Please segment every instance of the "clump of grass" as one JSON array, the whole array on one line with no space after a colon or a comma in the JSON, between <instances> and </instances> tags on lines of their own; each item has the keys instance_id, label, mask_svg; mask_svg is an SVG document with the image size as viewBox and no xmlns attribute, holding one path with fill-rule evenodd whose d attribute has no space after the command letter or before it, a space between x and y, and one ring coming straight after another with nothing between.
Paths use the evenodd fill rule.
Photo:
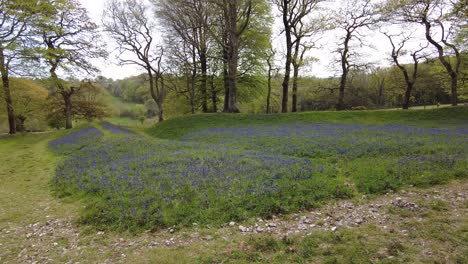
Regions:
<instances>
[{"instance_id":1,"label":"clump of grass","mask_svg":"<svg viewBox=\"0 0 468 264\"><path fill-rule=\"evenodd\" d=\"M258 236L251 237L251 238L248 243L255 249L253 250L264 252L274 252L279 250L283 247L282 242L282 241L271 235L262 235Z\"/></svg>"},{"instance_id":2,"label":"clump of grass","mask_svg":"<svg viewBox=\"0 0 468 264\"><path fill-rule=\"evenodd\" d=\"M447 202L439 199L435 200L432 200L430 204L430 208L433 210L440 212L447 211L449 210L449 206Z\"/></svg>"}]
</instances>

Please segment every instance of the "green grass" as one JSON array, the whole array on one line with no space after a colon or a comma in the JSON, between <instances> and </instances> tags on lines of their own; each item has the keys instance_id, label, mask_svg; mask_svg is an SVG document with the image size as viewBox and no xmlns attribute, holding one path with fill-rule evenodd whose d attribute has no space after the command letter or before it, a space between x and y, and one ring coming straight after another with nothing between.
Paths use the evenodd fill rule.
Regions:
<instances>
[{"instance_id":1,"label":"green grass","mask_svg":"<svg viewBox=\"0 0 468 264\"><path fill-rule=\"evenodd\" d=\"M54 218L68 216L74 216L76 207L72 205L63 205L62 202L52 197L49 185L51 177L55 169L57 158L47 150L47 141L54 135L50 133L39 134L19 135L0 138L0 180L1 184L0 191L0 230L4 229L9 230L27 225L33 223L46 221ZM0 247L0 262L4 259L8 259L18 254L24 241L25 237L15 237L10 240L0 242L7 243Z\"/></svg>"},{"instance_id":2,"label":"green grass","mask_svg":"<svg viewBox=\"0 0 468 264\"><path fill-rule=\"evenodd\" d=\"M54 188L61 195L81 198L86 206L82 213L83 221L103 229L141 231L172 226L189 226L194 222L204 225L219 225L233 220L242 221L252 217L270 217L277 214L286 214L319 206L328 200L395 191L410 185L425 187L446 183L453 179L466 178L468 169L467 144L465 136L466 124L463 120L467 108L449 108L448 110L414 111L410 117L407 112L368 112L343 112L307 113L269 116L265 115L211 115L213 122L210 127L223 126L221 130L208 129L196 131L184 136L183 141L165 140L137 135L113 135L107 132L105 138L77 148L57 166ZM177 119L178 124L183 120L186 127L179 130L188 131L190 122L196 127L206 126L206 115ZM412 125L372 126L357 126L374 119L373 124L388 124L395 120ZM451 125L436 124L442 129L422 128L442 119ZM349 119L356 120L352 125L342 125ZM235 129L224 129L230 126L243 126ZM300 122L320 124L304 124L291 126ZM328 119L324 119L320 114L329 114Z\"/></svg>"},{"instance_id":3,"label":"green grass","mask_svg":"<svg viewBox=\"0 0 468 264\"><path fill-rule=\"evenodd\" d=\"M263 114L201 114L179 117L168 120L147 129L146 132L155 137L169 139L178 139L190 132L200 129L209 128L233 127L254 125L289 124L318 123L324 122L354 124L367 124L371 125L388 124L403 124L436 127L443 127L455 124L462 124L468 122L468 107L460 106L426 110L391 111L349 111L339 112L333 111L274 114L269 115Z\"/></svg>"},{"instance_id":4,"label":"green grass","mask_svg":"<svg viewBox=\"0 0 468 264\"><path fill-rule=\"evenodd\" d=\"M140 129L147 128L157 123L157 119L154 118L150 119L145 119L143 123L143 125L140 120L133 119L126 117L112 117L104 119L110 123L120 126L122 126L132 128L136 128Z\"/></svg>"},{"instance_id":5,"label":"green grass","mask_svg":"<svg viewBox=\"0 0 468 264\"><path fill-rule=\"evenodd\" d=\"M467 204L454 206L454 202L435 199L436 195L429 190L421 190L421 200L416 202L423 210L412 212L394 209L388 211L397 232L383 231L379 225L367 224L348 230L339 228L337 232L314 231L309 235L301 234L285 238L262 234L242 235L234 228L205 227L181 228L174 234L163 231L133 235L122 232L106 231L105 235L97 235L96 226L79 224L79 213L84 201L73 199L58 199L51 191L50 184L57 164L61 161L62 157L51 152L47 146L48 141L69 133L68 131L0 137L0 263L20 263L28 261L17 256L25 249L39 256L49 258L51 263L77 262L98 263L110 262L147 263L403 263L467 263L468 243L466 239L468 232ZM276 115L199 115L172 119L147 130L153 135L177 139L194 130L211 127L229 127L258 125L331 122L340 123L381 124L396 123L428 127L448 127L466 125L468 120L468 111L466 107L450 108L421 111L338 112L323 112ZM343 160L336 163L340 179L345 180L351 189L359 193L379 193L391 189L407 188L408 183L426 187L436 184L444 184L455 178L460 178L439 190L449 190L466 185L466 170L457 171L455 175L447 175L448 170L433 171L434 177L415 173L413 178L394 180L366 181L385 172L378 157L355 161ZM73 231L54 237L49 234L35 240L27 239L29 225L56 219L71 219ZM192 233L208 234L214 237L209 240L196 240L188 245L166 247L162 241L181 236L189 239ZM450 150L450 146L439 145L428 150L437 153L441 150ZM163 245L152 249L146 246L153 241L157 241ZM401 234L400 229L410 230L407 236ZM70 229L58 227L54 233ZM137 241L137 246L127 246L131 241ZM105 137L113 137L107 131ZM359 177L368 174L373 177ZM53 243L60 245L54 249ZM7 234L6 229L13 233Z\"/></svg>"},{"instance_id":6,"label":"green grass","mask_svg":"<svg viewBox=\"0 0 468 264\"><path fill-rule=\"evenodd\" d=\"M52 133L45 133L41 134L19 135L0 138L0 154L1 158L0 177L2 183L2 187L0 191L0 202L1 206L0 221L0 229L8 225L15 224L19 224L25 221L38 220L43 217L43 212L39 210L46 208L48 203L57 203L56 199L51 199L49 185L50 176L54 172L57 159L47 149L47 141L51 137Z\"/></svg>"},{"instance_id":7,"label":"green grass","mask_svg":"<svg viewBox=\"0 0 468 264\"><path fill-rule=\"evenodd\" d=\"M396 214L390 218L396 223L386 230L379 225L370 224L351 229L341 228L335 232L323 231L313 231L307 234L295 235L287 237L280 237L268 234L243 235L235 234L224 235L224 239L220 239L169 249L160 248L146 251L142 255L133 257L132 262L139 263L153 262L161 263L306 263L467 263L467 243L466 238L468 227L466 219L466 213L458 213L453 209L442 214L438 210L430 207L436 199L427 198L418 202L422 209L414 213L412 218L408 218L404 215ZM409 230L407 235L402 235L402 229Z\"/></svg>"}]
</instances>

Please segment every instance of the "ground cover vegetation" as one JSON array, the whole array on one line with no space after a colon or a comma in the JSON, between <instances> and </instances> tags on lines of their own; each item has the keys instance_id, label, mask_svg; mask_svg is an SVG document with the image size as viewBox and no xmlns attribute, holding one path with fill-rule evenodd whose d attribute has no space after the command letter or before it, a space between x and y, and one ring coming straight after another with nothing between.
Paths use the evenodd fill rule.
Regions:
<instances>
[{"instance_id":1,"label":"ground cover vegetation","mask_svg":"<svg viewBox=\"0 0 468 264\"><path fill-rule=\"evenodd\" d=\"M0 263L87 262L268 263L303 262L321 263L466 262L468 141L468 102L467 5L462 1L418 0L329 0L106 0L100 22L93 22L79 0L0 0L0 132L0 192ZM102 76L94 62L108 57L108 51L118 64L139 66L142 74L118 80ZM326 78L312 76L319 60L313 57L316 51L334 58L330 66L334 71ZM379 36L389 45L377 47L380 58L371 55Z\"/></svg>"},{"instance_id":2,"label":"ground cover vegetation","mask_svg":"<svg viewBox=\"0 0 468 264\"><path fill-rule=\"evenodd\" d=\"M167 230L134 234L99 229L94 225L84 225L78 221L84 200L77 201L71 197L59 199L50 194L50 185L56 167L64 157L56 154L48 146L48 142L67 135L64 131L55 133L27 134L0 138L0 153L6 158L0 167L0 176L4 184L0 189L0 242L2 248L0 258L3 263L33 262L37 261L50 262L87 261L91 262L174 263L280 263L291 262L314 263L372 263L376 262L389 263L412 262L431 263L435 261L459 263L466 262L466 185L465 179L456 180L451 183L429 188L404 188L394 194L358 196L350 200L324 202L321 208L304 211L257 223L262 227L266 223L274 223L278 226L268 234L240 232L237 225L220 227L216 226L207 227L200 225L183 228L175 228L174 234ZM351 213L364 221L361 225L340 226L333 232L330 223ZM296 226L303 226L305 221L313 224L306 230L298 230ZM254 224L253 219L238 224L249 226ZM76 127L72 132L80 130L84 127Z\"/></svg>"},{"instance_id":3,"label":"ground cover vegetation","mask_svg":"<svg viewBox=\"0 0 468 264\"><path fill-rule=\"evenodd\" d=\"M189 226L193 223L218 225L231 221L245 220L251 217L268 217L316 207L326 200L348 198L364 194L377 194L397 190L405 186L428 186L447 182L452 179L465 178L467 169L466 107L452 108L452 118L450 127L429 127L401 124L382 124L378 125L319 122L305 122L301 124L292 124L271 119L263 124L245 125L240 122L232 127L216 127L194 130L175 140L158 139L138 134L132 134L106 122L101 126L112 133L101 139L96 136L91 144L88 140L90 133L99 133L97 128L87 128L51 142L52 149L76 149L66 156L57 168L53 188L61 196L85 197L87 207L83 213L83 221L97 225L102 228L113 228L132 231L173 226ZM83 142L77 150L74 142ZM432 112L444 112L449 110L441 109ZM416 116L419 111L412 111Z\"/></svg>"}]
</instances>

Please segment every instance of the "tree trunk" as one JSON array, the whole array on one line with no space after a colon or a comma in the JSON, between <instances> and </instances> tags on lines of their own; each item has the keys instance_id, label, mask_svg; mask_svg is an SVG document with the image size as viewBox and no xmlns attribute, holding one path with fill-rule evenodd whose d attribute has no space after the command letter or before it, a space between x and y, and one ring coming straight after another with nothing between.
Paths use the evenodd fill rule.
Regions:
<instances>
[{"instance_id":1,"label":"tree trunk","mask_svg":"<svg viewBox=\"0 0 468 264\"><path fill-rule=\"evenodd\" d=\"M21 115L17 115L16 118L17 122L16 123L16 131L19 132L24 132L25 130L25 124L24 126L25 121L27 118L25 116Z\"/></svg>"},{"instance_id":2,"label":"tree trunk","mask_svg":"<svg viewBox=\"0 0 468 264\"><path fill-rule=\"evenodd\" d=\"M228 112L229 106L229 91L228 72L228 67L227 63L228 59L228 53L226 48L223 48L223 74L224 94L224 103L223 112Z\"/></svg>"},{"instance_id":3,"label":"tree trunk","mask_svg":"<svg viewBox=\"0 0 468 264\"><path fill-rule=\"evenodd\" d=\"M339 93L338 102L336 106L336 110L340 111L345 109L344 99L344 95L346 84L348 72L348 70L344 68L340 81Z\"/></svg>"},{"instance_id":4,"label":"tree trunk","mask_svg":"<svg viewBox=\"0 0 468 264\"><path fill-rule=\"evenodd\" d=\"M458 79L458 75L451 75L451 102L453 106L457 106L458 104L458 96L457 91Z\"/></svg>"},{"instance_id":5,"label":"tree trunk","mask_svg":"<svg viewBox=\"0 0 468 264\"><path fill-rule=\"evenodd\" d=\"M214 73L211 77L211 96L212 106L213 108L212 110L215 114L218 111L217 106L217 92L215 88L214 79Z\"/></svg>"},{"instance_id":6,"label":"tree trunk","mask_svg":"<svg viewBox=\"0 0 468 264\"><path fill-rule=\"evenodd\" d=\"M413 83L407 83L407 88L405 92L405 96L403 106L402 105L403 110L408 110L410 105L410 101L412 89L413 87Z\"/></svg>"},{"instance_id":7,"label":"tree trunk","mask_svg":"<svg viewBox=\"0 0 468 264\"><path fill-rule=\"evenodd\" d=\"M341 111L341 110L345 110L345 104L344 102L345 90L347 82L347 76L349 71L348 62L349 42L351 38L351 33L348 32L344 42L344 46L343 51L341 54L341 61L342 75L340 80L339 95L338 102L336 106L336 110Z\"/></svg>"},{"instance_id":8,"label":"tree trunk","mask_svg":"<svg viewBox=\"0 0 468 264\"><path fill-rule=\"evenodd\" d=\"M427 40L436 48L438 52L438 56L439 60L445 68L451 79L451 104L456 107L458 104L457 86L458 82L458 73L460 62L460 58L458 52L453 45L449 45L455 50L457 62L456 70L454 70L450 62L445 59L443 47L432 38L431 33L431 25L429 21L425 18L423 18L422 21L425 26L425 35ZM449 43L444 42L447 44Z\"/></svg>"},{"instance_id":9,"label":"tree trunk","mask_svg":"<svg viewBox=\"0 0 468 264\"><path fill-rule=\"evenodd\" d=\"M164 120L163 114L163 110L161 108L158 113L158 122L163 122Z\"/></svg>"},{"instance_id":10,"label":"tree trunk","mask_svg":"<svg viewBox=\"0 0 468 264\"><path fill-rule=\"evenodd\" d=\"M150 83L150 93L153 100L154 100L158 107L158 121L160 122L164 121L163 114L163 108L164 84L161 78L162 88L161 86L159 90L158 87L158 79L163 77L157 77L156 81L150 68L148 66L147 70Z\"/></svg>"},{"instance_id":11,"label":"tree trunk","mask_svg":"<svg viewBox=\"0 0 468 264\"><path fill-rule=\"evenodd\" d=\"M51 68L49 71L52 79L55 83L59 92L64 100L64 112L66 120L65 128L67 129L71 129L73 125L72 124L72 102L71 98L74 93L74 89L73 91L72 87L70 91L66 91L65 87L63 85L60 81L55 71L56 71L57 67L57 62L53 63Z\"/></svg>"},{"instance_id":12,"label":"tree trunk","mask_svg":"<svg viewBox=\"0 0 468 264\"><path fill-rule=\"evenodd\" d=\"M268 61L268 86L266 102L266 112L267 114L271 113L270 105L271 95L271 88L272 70L272 66L270 61Z\"/></svg>"},{"instance_id":13,"label":"tree trunk","mask_svg":"<svg viewBox=\"0 0 468 264\"><path fill-rule=\"evenodd\" d=\"M159 111L158 118L158 122L160 122L164 121L163 113L164 113L163 105L165 94L165 86L164 79L162 75L159 76L160 84L161 86L159 87L158 92L158 105Z\"/></svg>"},{"instance_id":14,"label":"tree trunk","mask_svg":"<svg viewBox=\"0 0 468 264\"><path fill-rule=\"evenodd\" d=\"M228 107L227 112L232 113L238 113L239 111L238 103L237 98L237 73L239 50L239 38L237 24L238 24L237 17L238 8L237 7L237 0L230 0L229 2L227 22L228 36L228 41L227 39L228 47L228 57L228 78L229 94Z\"/></svg>"},{"instance_id":15,"label":"tree trunk","mask_svg":"<svg viewBox=\"0 0 468 264\"><path fill-rule=\"evenodd\" d=\"M202 48L200 53L201 73L201 85L202 105L202 112L204 113L208 112L208 108L207 87L207 62L206 49Z\"/></svg>"},{"instance_id":16,"label":"tree trunk","mask_svg":"<svg viewBox=\"0 0 468 264\"><path fill-rule=\"evenodd\" d=\"M285 26L286 42L286 56L285 73L282 85L282 107L281 112L285 114L288 110L288 98L289 84L291 68L292 45L291 34L291 30L289 26L288 25L287 18L287 14L283 14L283 21Z\"/></svg>"},{"instance_id":17,"label":"tree trunk","mask_svg":"<svg viewBox=\"0 0 468 264\"><path fill-rule=\"evenodd\" d=\"M72 127L72 105L71 96L72 94L65 91L62 91L61 94L64 100L65 105L64 107L64 111L66 119L66 123L65 128L67 129L71 129Z\"/></svg>"},{"instance_id":18,"label":"tree trunk","mask_svg":"<svg viewBox=\"0 0 468 264\"><path fill-rule=\"evenodd\" d=\"M191 96L192 114L196 113L195 112L194 105L195 105L195 101L196 79L197 71L196 58L195 47L192 47L192 65L191 84Z\"/></svg>"},{"instance_id":19,"label":"tree trunk","mask_svg":"<svg viewBox=\"0 0 468 264\"><path fill-rule=\"evenodd\" d=\"M294 66L293 80L292 95L292 107L291 111L293 112L297 112L297 100L298 82L299 68L299 64L296 62Z\"/></svg>"},{"instance_id":20,"label":"tree trunk","mask_svg":"<svg viewBox=\"0 0 468 264\"><path fill-rule=\"evenodd\" d=\"M186 88L188 92L189 96L190 105L191 109L191 113L194 114L195 114L195 107L194 96L193 92L191 88L191 83L188 72L186 70L185 76L186 74Z\"/></svg>"},{"instance_id":21,"label":"tree trunk","mask_svg":"<svg viewBox=\"0 0 468 264\"><path fill-rule=\"evenodd\" d=\"M239 113L239 111L237 99L237 72L238 56L237 51L234 51L234 46L231 52L228 65L228 79L229 93L229 97L228 112L231 113Z\"/></svg>"},{"instance_id":22,"label":"tree trunk","mask_svg":"<svg viewBox=\"0 0 468 264\"><path fill-rule=\"evenodd\" d=\"M11 96L9 81L8 71L4 56L3 49L0 49L0 69L2 80L3 87L5 98L6 105L8 118L9 128L9 134L15 134L16 132L15 116L13 104Z\"/></svg>"}]
</instances>

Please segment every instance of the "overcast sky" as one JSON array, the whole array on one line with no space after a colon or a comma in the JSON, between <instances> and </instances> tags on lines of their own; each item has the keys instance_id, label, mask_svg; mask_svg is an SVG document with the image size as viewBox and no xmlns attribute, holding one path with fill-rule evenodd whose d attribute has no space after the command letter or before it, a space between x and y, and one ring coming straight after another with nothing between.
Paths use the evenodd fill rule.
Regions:
<instances>
[{"instance_id":1,"label":"overcast sky","mask_svg":"<svg viewBox=\"0 0 468 264\"><path fill-rule=\"evenodd\" d=\"M336 60L336 53L333 52L337 47L336 45L337 31L333 31L325 33L319 44L320 48L310 51L308 55L318 58L319 61L304 69L302 73L319 77L336 76L338 72L336 67L338 64L333 62ZM389 65L390 46L387 38L377 31L366 31L365 38L367 43L372 43L372 47L364 47L363 50L365 50L360 58L368 62L372 62L376 65L383 66ZM94 62L101 70L100 74L106 77L116 79L120 79L141 73L143 70L133 66L120 66L116 64L115 54L111 54L106 62L100 60ZM100 24L103 10L106 0L79 0L83 6L88 9L91 19L98 24ZM274 47L278 49L280 53L284 50L284 37L279 35L282 27L281 20L277 19L273 26L273 41ZM110 47L112 47L112 41L105 36L103 36ZM278 63L280 67L283 67L281 59ZM400 30L393 27L392 30Z\"/></svg>"},{"instance_id":2,"label":"overcast sky","mask_svg":"<svg viewBox=\"0 0 468 264\"><path fill-rule=\"evenodd\" d=\"M100 75L104 76L108 78L118 79L122 79L127 77L137 75L143 71L133 66L120 66L116 64L115 54L111 54L107 61L97 60L93 62L101 71ZM101 24L101 20L102 14L106 0L79 0L83 6L87 9L92 20L99 25ZM103 37L108 41L105 41L111 49L112 48L111 41L107 36L103 35Z\"/></svg>"}]
</instances>

